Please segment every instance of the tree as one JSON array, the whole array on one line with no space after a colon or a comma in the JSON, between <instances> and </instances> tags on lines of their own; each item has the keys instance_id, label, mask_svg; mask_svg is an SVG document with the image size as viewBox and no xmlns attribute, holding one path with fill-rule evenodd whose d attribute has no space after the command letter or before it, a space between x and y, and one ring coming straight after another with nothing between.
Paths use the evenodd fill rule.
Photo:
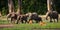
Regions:
<instances>
[{"instance_id":1,"label":"tree","mask_svg":"<svg viewBox=\"0 0 60 30\"><path fill-rule=\"evenodd\" d=\"M49 12L50 12L54 9L52 7L53 3L53 0L47 0L47 10L48 10L46 14L46 18L48 16Z\"/></svg>"},{"instance_id":2,"label":"tree","mask_svg":"<svg viewBox=\"0 0 60 30\"><path fill-rule=\"evenodd\" d=\"M12 0L8 0L8 3L9 13L14 12L14 8L13 1Z\"/></svg>"},{"instance_id":3,"label":"tree","mask_svg":"<svg viewBox=\"0 0 60 30\"><path fill-rule=\"evenodd\" d=\"M50 10L51 12L52 8L53 3L51 2L54 0L47 0L47 8L49 12Z\"/></svg>"},{"instance_id":4,"label":"tree","mask_svg":"<svg viewBox=\"0 0 60 30\"><path fill-rule=\"evenodd\" d=\"M21 14L21 12L22 0L18 0L18 7L17 14Z\"/></svg>"},{"instance_id":5,"label":"tree","mask_svg":"<svg viewBox=\"0 0 60 30\"><path fill-rule=\"evenodd\" d=\"M0 13L0 18L1 16L1 11Z\"/></svg>"}]
</instances>

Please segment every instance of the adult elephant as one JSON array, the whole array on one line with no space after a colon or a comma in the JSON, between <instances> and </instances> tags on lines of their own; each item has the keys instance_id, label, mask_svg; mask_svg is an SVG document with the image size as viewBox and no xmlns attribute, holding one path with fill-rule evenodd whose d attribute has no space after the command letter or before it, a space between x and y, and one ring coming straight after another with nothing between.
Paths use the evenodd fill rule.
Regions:
<instances>
[{"instance_id":1,"label":"adult elephant","mask_svg":"<svg viewBox=\"0 0 60 30\"><path fill-rule=\"evenodd\" d=\"M29 22L30 20L34 21L32 20L36 21L37 24L38 22L42 21L42 18L38 16L39 15L35 12L31 13L29 15Z\"/></svg>"},{"instance_id":2,"label":"adult elephant","mask_svg":"<svg viewBox=\"0 0 60 30\"><path fill-rule=\"evenodd\" d=\"M50 21L51 23L53 18L55 23L55 19L56 19L58 23L58 12L56 11L49 11L51 12L47 12L46 21L48 17L50 17Z\"/></svg>"},{"instance_id":3,"label":"adult elephant","mask_svg":"<svg viewBox=\"0 0 60 30\"><path fill-rule=\"evenodd\" d=\"M9 22L8 18L11 18L11 23L14 22L14 24L16 19L17 21L17 13L16 15L13 11L11 14L10 12L7 16L8 23Z\"/></svg>"},{"instance_id":4,"label":"adult elephant","mask_svg":"<svg viewBox=\"0 0 60 30\"><path fill-rule=\"evenodd\" d=\"M17 23L16 24L20 23L19 22L20 20L21 23L27 23L28 16L26 15L20 15L17 19ZM25 21L26 22L24 22L24 21Z\"/></svg>"}]
</instances>

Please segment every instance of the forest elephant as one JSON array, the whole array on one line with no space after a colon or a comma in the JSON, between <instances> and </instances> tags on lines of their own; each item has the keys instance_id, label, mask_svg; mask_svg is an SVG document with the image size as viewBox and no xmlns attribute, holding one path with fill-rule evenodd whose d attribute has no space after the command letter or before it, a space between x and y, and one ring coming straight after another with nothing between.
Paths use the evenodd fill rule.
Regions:
<instances>
[{"instance_id":1,"label":"forest elephant","mask_svg":"<svg viewBox=\"0 0 60 30\"><path fill-rule=\"evenodd\" d=\"M42 21L42 18L38 16L39 15L35 12L31 13L29 15L29 22L30 20L33 21L33 19L36 23L40 23L38 22Z\"/></svg>"},{"instance_id":2,"label":"forest elephant","mask_svg":"<svg viewBox=\"0 0 60 30\"><path fill-rule=\"evenodd\" d=\"M58 23L58 12L56 11L50 11L52 12L47 12L46 20L47 20L49 16L50 18L50 22L52 22L52 18L53 19L55 23L55 19L56 19Z\"/></svg>"},{"instance_id":3,"label":"forest elephant","mask_svg":"<svg viewBox=\"0 0 60 30\"><path fill-rule=\"evenodd\" d=\"M11 21L10 19L11 23L14 22L14 24L16 19L17 21L17 13L16 15L13 11L13 13L9 13L7 16L8 23L9 22L8 18L11 18Z\"/></svg>"}]
</instances>

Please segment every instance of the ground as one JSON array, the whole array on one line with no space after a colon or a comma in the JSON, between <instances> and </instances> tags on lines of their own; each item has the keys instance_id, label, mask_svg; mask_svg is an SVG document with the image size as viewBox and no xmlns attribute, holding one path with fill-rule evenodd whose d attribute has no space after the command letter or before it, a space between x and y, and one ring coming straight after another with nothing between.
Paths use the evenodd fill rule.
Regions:
<instances>
[{"instance_id":1,"label":"ground","mask_svg":"<svg viewBox=\"0 0 60 30\"><path fill-rule=\"evenodd\" d=\"M7 22L5 15L4 17L0 17L0 30L60 30L59 27L60 29L60 18L58 24L57 22L53 23L55 22L51 23L50 24L49 20L45 20L45 16L43 17L41 16L43 19L46 25L42 25L41 27L40 23L27 24L21 24L23 23L18 24L14 24L8 23L8 20Z\"/></svg>"}]
</instances>

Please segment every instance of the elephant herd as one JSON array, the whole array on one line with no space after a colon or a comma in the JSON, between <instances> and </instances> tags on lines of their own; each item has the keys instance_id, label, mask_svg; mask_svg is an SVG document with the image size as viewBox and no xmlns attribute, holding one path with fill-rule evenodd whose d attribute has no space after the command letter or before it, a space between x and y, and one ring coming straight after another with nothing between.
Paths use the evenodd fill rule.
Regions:
<instances>
[{"instance_id":1,"label":"elephant herd","mask_svg":"<svg viewBox=\"0 0 60 30\"><path fill-rule=\"evenodd\" d=\"M43 22L42 17L39 17L39 16L36 12L23 14L21 15L19 15L13 12L13 13L8 14L7 17L7 21L9 17L10 19L11 17L11 22L15 22L15 20L17 25L19 22L24 23L29 23L31 20L37 22L35 23ZM46 12L48 13L46 17L46 21L47 20L49 16L50 18L50 22L53 22L52 20L53 18L55 23L55 19L56 19L58 23L58 16L59 18L57 11L52 11L50 12Z\"/></svg>"}]
</instances>

